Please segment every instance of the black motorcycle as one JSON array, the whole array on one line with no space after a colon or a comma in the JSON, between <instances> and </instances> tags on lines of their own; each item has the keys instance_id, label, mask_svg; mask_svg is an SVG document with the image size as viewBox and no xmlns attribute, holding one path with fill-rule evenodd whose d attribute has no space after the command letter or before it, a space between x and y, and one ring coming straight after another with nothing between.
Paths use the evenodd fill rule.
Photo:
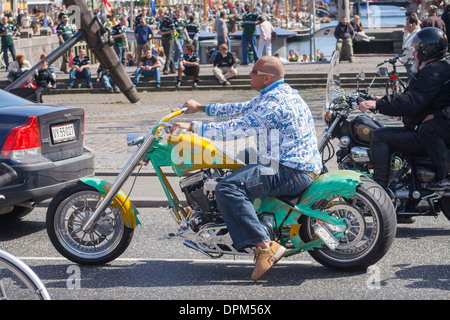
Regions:
<instances>
[{"instance_id":1,"label":"black motorcycle","mask_svg":"<svg viewBox=\"0 0 450 320\"><path fill-rule=\"evenodd\" d=\"M358 109L358 103L363 100L374 99L364 90L358 90L352 94L341 89L339 71L339 53L337 52L333 55L330 65L330 70L327 81L327 98L323 114L324 120L328 126L319 145L319 149L326 164L335 154L339 169L346 170L357 170L370 175L372 167L370 156L370 143L373 131L383 126L375 120L373 114L361 114L349 119L351 112ZM430 158L426 156L408 156L398 153L393 153L391 160L391 168L388 188L392 191L392 197L398 218L409 218L413 216L437 216L442 212L450 221L450 190L444 191L434 191L426 189L426 184L435 181L436 173ZM338 139L337 151L332 143L333 139Z\"/></svg>"}]
</instances>

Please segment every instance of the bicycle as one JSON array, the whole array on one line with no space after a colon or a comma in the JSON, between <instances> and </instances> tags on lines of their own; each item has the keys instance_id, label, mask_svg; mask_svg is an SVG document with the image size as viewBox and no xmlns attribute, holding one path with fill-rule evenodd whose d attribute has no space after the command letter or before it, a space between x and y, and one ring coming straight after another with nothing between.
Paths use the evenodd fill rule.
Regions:
<instances>
[{"instance_id":1,"label":"bicycle","mask_svg":"<svg viewBox=\"0 0 450 320\"><path fill-rule=\"evenodd\" d=\"M398 73L396 64L400 59L403 55L383 61L377 65L378 70L376 72L371 82L368 87L364 91L368 93L373 84L377 77L389 77L389 78L385 86L385 91L387 95L395 93L402 93L406 88L406 83L400 78ZM363 81L365 78L364 72L362 70L357 76L357 83L358 91L360 91L359 86L359 81ZM381 66L387 63L392 64L392 70L390 73L388 67L383 67ZM399 62L404 64L409 61L403 62Z\"/></svg>"},{"instance_id":2,"label":"bicycle","mask_svg":"<svg viewBox=\"0 0 450 320\"><path fill-rule=\"evenodd\" d=\"M0 249L0 300L49 300L51 299L43 283L42 282L32 269L19 259L7 252ZM0 163L0 172L4 173L0 177L0 187L15 179L17 176L16 172L9 166L4 163ZM0 195L0 200L4 199L4 195Z\"/></svg>"}]
</instances>

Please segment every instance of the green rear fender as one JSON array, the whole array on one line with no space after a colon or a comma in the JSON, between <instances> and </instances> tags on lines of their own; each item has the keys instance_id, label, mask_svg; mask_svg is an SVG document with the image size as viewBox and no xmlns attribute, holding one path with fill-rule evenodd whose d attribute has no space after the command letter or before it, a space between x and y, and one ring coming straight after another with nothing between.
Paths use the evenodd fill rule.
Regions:
<instances>
[{"instance_id":1,"label":"green rear fender","mask_svg":"<svg viewBox=\"0 0 450 320\"><path fill-rule=\"evenodd\" d=\"M299 211L314 218L317 218L334 225L345 225L344 219L339 219L333 216L329 216L326 211L315 210L310 208L317 202L324 199L329 200L338 195L347 198L352 195L357 195L357 186L364 182L360 178L364 176L361 172L346 170L338 170L340 171L329 172L322 175L315 179L302 195L301 199L295 208Z\"/></svg>"},{"instance_id":2,"label":"green rear fender","mask_svg":"<svg viewBox=\"0 0 450 320\"><path fill-rule=\"evenodd\" d=\"M317 201L325 199L331 200L334 196L339 195L347 198L351 195L357 194L356 187L362 183L361 179L364 175L360 172L347 170L341 170L339 171L329 172L322 175L315 179L303 194L298 204L294 207L289 206L276 198L270 197L258 199L254 202L255 209L258 213L271 212L276 216L278 223L284 220L284 224L297 223L299 217L302 213L334 225L345 225L344 220L331 216L326 212L311 208ZM286 219L286 213L293 209Z\"/></svg>"},{"instance_id":3,"label":"green rear fender","mask_svg":"<svg viewBox=\"0 0 450 320\"><path fill-rule=\"evenodd\" d=\"M305 190L299 203L297 206L306 207L304 206L310 207L319 200L324 199L332 199L336 194L347 198L351 195L357 194L356 187L362 183L361 179L364 175L360 172L347 170L338 170L340 171L329 172L322 175L315 179L309 187Z\"/></svg>"},{"instance_id":4,"label":"green rear fender","mask_svg":"<svg viewBox=\"0 0 450 320\"><path fill-rule=\"evenodd\" d=\"M120 190L110 204L114 207L119 208L123 218L124 224L129 228L135 228L137 224L141 224L137 217L139 213L135 206L131 202L125 194ZM112 184L104 180L96 178L91 178L81 178L80 181L98 190L101 198L105 196L111 188Z\"/></svg>"}]
</instances>

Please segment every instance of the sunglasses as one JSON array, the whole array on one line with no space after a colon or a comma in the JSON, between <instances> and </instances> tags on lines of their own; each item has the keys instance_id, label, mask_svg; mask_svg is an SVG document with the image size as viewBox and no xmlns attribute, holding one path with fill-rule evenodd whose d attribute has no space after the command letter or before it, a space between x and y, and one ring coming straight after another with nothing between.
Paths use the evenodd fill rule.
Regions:
<instances>
[{"instance_id":1,"label":"sunglasses","mask_svg":"<svg viewBox=\"0 0 450 320\"><path fill-rule=\"evenodd\" d=\"M268 73L260 71L253 69L252 68L251 73L254 75L265 75L274 76L274 74L272 73Z\"/></svg>"}]
</instances>

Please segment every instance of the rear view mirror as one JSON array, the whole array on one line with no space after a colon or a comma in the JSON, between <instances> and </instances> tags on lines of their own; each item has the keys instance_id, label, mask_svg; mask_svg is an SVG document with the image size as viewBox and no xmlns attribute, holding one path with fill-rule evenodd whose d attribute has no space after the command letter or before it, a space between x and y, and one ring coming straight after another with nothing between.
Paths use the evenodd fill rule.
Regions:
<instances>
[{"instance_id":1,"label":"rear view mirror","mask_svg":"<svg viewBox=\"0 0 450 320\"><path fill-rule=\"evenodd\" d=\"M362 69L356 76L357 81L358 80L363 81L365 80L365 73Z\"/></svg>"}]
</instances>

